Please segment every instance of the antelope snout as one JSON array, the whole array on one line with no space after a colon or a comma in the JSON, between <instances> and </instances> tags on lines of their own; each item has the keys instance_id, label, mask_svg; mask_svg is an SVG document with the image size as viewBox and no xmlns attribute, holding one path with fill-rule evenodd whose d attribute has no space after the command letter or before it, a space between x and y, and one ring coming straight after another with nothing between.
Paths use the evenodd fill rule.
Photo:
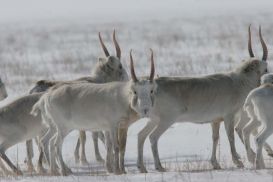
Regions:
<instances>
[{"instance_id":1,"label":"antelope snout","mask_svg":"<svg viewBox=\"0 0 273 182\"><path fill-rule=\"evenodd\" d=\"M144 117L148 117L150 112L149 108L144 108L142 111L142 116Z\"/></svg>"}]
</instances>

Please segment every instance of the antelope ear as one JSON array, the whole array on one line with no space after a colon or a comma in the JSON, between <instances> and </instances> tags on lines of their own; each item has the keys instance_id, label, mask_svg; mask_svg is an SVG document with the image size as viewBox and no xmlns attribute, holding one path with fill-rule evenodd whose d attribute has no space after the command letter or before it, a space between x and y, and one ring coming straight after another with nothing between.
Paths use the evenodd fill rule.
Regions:
<instances>
[{"instance_id":1,"label":"antelope ear","mask_svg":"<svg viewBox=\"0 0 273 182\"><path fill-rule=\"evenodd\" d=\"M98 62L103 64L104 63L106 62L105 58L101 57L99 57L98 60Z\"/></svg>"}]
</instances>

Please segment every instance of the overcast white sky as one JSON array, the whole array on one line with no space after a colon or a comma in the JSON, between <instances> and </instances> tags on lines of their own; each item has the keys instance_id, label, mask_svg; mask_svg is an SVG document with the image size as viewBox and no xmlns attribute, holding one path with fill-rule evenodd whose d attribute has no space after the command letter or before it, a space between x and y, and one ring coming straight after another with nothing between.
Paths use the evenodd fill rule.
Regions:
<instances>
[{"instance_id":1,"label":"overcast white sky","mask_svg":"<svg viewBox=\"0 0 273 182\"><path fill-rule=\"evenodd\" d=\"M118 19L123 20L131 18L135 19L140 18L152 18L150 19L167 16L174 16L178 14L182 14L194 16L195 15L199 16L203 14L211 14L240 12L261 11L273 11L273 0L0 0L0 22L11 22L18 21L22 22L27 21L33 21L45 19L77 19L82 17L96 20L100 18L104 20Z\"/></svg>"}]
</instances>

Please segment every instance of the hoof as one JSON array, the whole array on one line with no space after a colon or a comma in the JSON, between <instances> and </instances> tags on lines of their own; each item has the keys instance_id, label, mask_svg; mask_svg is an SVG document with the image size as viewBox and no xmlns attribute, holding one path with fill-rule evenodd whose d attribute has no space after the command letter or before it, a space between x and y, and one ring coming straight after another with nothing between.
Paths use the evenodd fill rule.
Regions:
<instances>
[{"instance_id":1,"label":"hoof","mask_svg":"<svg viewBox=\"0 0 273 182\"><path fill-rule=\"evenodd\" d=\"M72 171L69 167L65 166L64 170L61 170L61 174L64 176L70 175L74 173Z\"/></svg>"},{"instance_id":2,"label":"hoof","mask_svg":"<svg viewBox=\"0 0 273 182\"><path fill-rule=\"evenodd\" d=\"M156 170L160 172L166 172L166 169L162 167L157 167Z\"/></svg>"},{"instance_id":3,"label":"hoof","mask_svg":"<svg viewBox=\"0 0 273 182\"><path fill-rule=\"evenodd\" d=\"M217 170L221 169L221 167L217 160L215 159L211 159L210 161L213 168L213 169Z\"/></svg>"},{"instance_id":4,"label":"hoof","mask_svg":"<svg viewBox=\"0 0 273 182\"><path fill-rule=\"evenodd\" d=\"M239 168L243 168L244 166L242 162L240 161L239 160L236 164L237 167Z\"/></svg>"},{"instance_id":5,"label":"hoof","mask_svg":"<svg viewBox=\"0 0 273 182\"><path fill-rule=\"evenodd\" d=\"M69 171L64 170L66 171L61 171L61 175L64 176L68 176L73 173Z\"/></svg>"},{"instance_id":6,"label":"hoof","mask_svg":"<svg viewBox=\"0 0 273 182\"><path fill-rule=\"evenodd\" d=\"M138 166L139 172L142 173L148 173L147 169L143 166L142 167Z\"/></svg>"},{"instance_id":7,"label":"hoof","mask_svg":"<svg viewBox=\"0 0 273 182\"><path fill-rule=\"evenodd\" d=\"M218 164L214 164L213 167L214 170L220 170L221 168L221 166L217 163Z\"/></svg>"},{"instance_id":8,"label":"hoof","mask_svg":"<svg viewBox=\"0 0 273 182\"><path fill-rule=\"evenodd\" d=\"M240 159L241 159L241 157L237 152L236 154L237 158Z\"/></svg>"},{"instance_id":9,"label":"hoof","mask_svg":"<svg viewBox=\"0 0 273 182\"><path fill-rule=\"evenodd\" d=\"M123 174L127 174L126 170L124 169L125 168L121 169L121 171Z\"/></svg>"}]
</instances>

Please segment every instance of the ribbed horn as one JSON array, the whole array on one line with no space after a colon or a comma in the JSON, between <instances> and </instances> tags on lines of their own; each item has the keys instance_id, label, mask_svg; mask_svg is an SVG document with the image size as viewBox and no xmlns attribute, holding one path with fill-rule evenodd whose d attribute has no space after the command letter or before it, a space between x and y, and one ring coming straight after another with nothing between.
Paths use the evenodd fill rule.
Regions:
<instances>
[{"instance_id":1,"label":"ribbed horn","mask_svg":"<svg viewBox=\"0 0 273 182\"><path fill-rule=\"evenodd\" d=\"M254 54L252 49L252 45L251 30L251 23L248 28L248 49L250 57L254 57Z\"/></svg>"},{"instance_id":2,"label":"ribbed horn","mask_svg":"<svg viewBox=\"0 0 273 182\"><path fill-rule=\"evenodd\" d=\"M105 45L102 40L100 32L99 32L98 36L99 34L99 40L104 52L106 56L106 57L110 56L110 55Z\"/></svg>"},{"instance_id":3,"label":"ribbed horn","mask_svg":"<svg viewBox=\"0 0 273 182\"><path fill-rule=\"evenodd\" d=\"M151 83L152 82L154 78L155 69L154 62L153 51L150 47L151 55L151 66L150 79Z\"/></svg>"},{"instance_id":4,"label":"ribbed horn","mask_svg":"<svg viewBox=\"0 0 273 182\"><path fill-rule=\"evenodd\" d=\"M116 55L120 60L121 56L121 50L119 45L116 39L115 33L115 29L113 32L113 39L116 51Z\"/></svg>"},{"instance_id":5,"label":"ribbed horn","mask_svg":"<svg viewBox=\"0 0 273 182\"><path fill-rule=\"evenodd\" d=\"M261 30L261 26L259 26L259 36L260 40L263 50L263 54L262 61L266 61L268 56L268 50L265 42L262 36Z\"/></svg>"},{"instance_id":6,"label":"ribbed horn","mask_svg":"<svg viewBox=\"0 0 273 182\"><path fill-rule=\"evenodd\" d=\"M134 69L134 65L132 55L132 50L130 50L130 65L131 77L134 82L137 82L138 80L135 73Z\"/></svg>"}]
</instances>

